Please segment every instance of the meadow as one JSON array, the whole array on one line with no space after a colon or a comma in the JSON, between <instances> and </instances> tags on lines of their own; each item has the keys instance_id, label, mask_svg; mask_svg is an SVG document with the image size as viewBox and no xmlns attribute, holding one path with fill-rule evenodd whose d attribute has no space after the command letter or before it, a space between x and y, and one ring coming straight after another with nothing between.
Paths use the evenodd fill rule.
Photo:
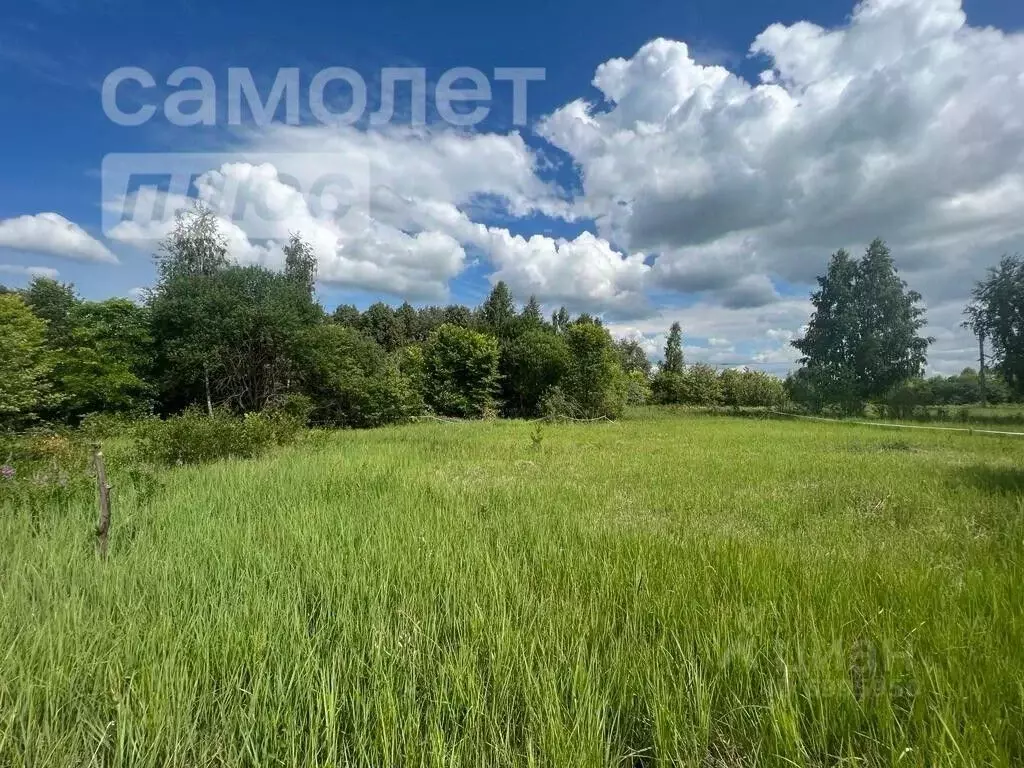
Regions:
<instances>
[{"instance_id":1,"label":"meadow","mask_svg":"<svg viewBox=\"0 0 1024 768\"><path fill-rule=\"evenodd\" d=\"M833 424L688 415L649 409L615 423L431 422L372 430L314 433L265 457L166 470L155 486L139 482L125 445L107 450L115 503L110 555L104 562L93 553L94 505L89 499L30 513L0 494L0 765L63 766L833 766L1009 766L1024 763L1024 438Z\"/></svg>"}]
</instances>

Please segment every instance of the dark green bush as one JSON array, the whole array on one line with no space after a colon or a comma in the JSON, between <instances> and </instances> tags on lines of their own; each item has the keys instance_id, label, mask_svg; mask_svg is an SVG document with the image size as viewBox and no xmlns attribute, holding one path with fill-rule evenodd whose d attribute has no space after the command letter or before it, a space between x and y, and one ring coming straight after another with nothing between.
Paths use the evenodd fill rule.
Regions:
<instances>
[{"instance_id":1,"label":"dark green bush","mask_svg":"<svg viewBox=\"0 0 1024 768\"><path fill-rule=\"evenodd\" d=\"M432 333L424 349L424 395L428 405L439 415L468 418L482 417L492 411L499 378L499 345L492 336L449 324L444 324Z\"/></svg>"},{"instance_id":2,"label":"dark green bush","mask_svg":"<svg viewBox=\"0 0 1024 768\"><path fill-rule=\"evenodd\" d=\"M301 350L306 391L309 395L311 421L316 425L346 427L373 427L406 421L422 411L422 402L415 385L420 376L418 355L410 349L400 361L389 355L374 341L355 329L334 325L326 325L312 328L305 336ZM402 372L404 365L411 375Z\"/></svg>"},{"instance_id":3,"label":"dark green bush","mask_svg":"<svg viewBox=\"0 0 1024 768\"><path fill-rule=\"evenodd\" d=\"M604 327L594 322L579 321L569 326L563 334L569 351L569 365L566 375L560 385L577 410L578 418L603 418L615 419L621 416L625 408L628 395L628 381L619 361L619 356L609 333Z\"/></svg>"}]
</instances>

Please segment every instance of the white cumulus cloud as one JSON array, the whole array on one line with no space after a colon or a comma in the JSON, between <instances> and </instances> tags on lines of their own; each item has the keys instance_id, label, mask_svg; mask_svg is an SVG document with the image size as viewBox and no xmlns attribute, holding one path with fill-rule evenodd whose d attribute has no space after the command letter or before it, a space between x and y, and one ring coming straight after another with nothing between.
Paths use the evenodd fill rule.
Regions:
<instances>
[{"instance_id":1,"label":"white cumulus cloud","mask_svg":"<svg viewBox=\"0 0 1024 768\"><path fill-rule=\"evenodd\" d=\"M213 164L199 182L200 195L218 211L237 260L275 265L288 232L299 231L315 246L323 281L410 298L439 298L470 264L482 263L493 281L505 279L520 300L534 293L544 304L606 314L650 340L678 315L688 336L727 339L775 364L796 358L788 343L810 316L806 293L838 247L860 252L876 235L888 240L903 276L928 302L934 366L948 371L969 363L970 338L957 325L971 285L1002 254L1024 248L1024 34L971 26L959 0L864 0L840 26L826 27L806 21L768 26L750 42L750 59L763 73L748 79L724 66L703 64L686 42L659 38L646 43L633 56L597 63L593 83L602 98L567 102L537 123L536 134L568 154L581 179L576 197L549 179L546 156L518 133L471 133L438 126L375 129L276 126L243 137L236 156ZM313 193L318 181L358 171L358 183L335 190L342 217L325 208ZM279 212L269 229L237 216L238 189L244 200ZM532 235L542 217L593 224L559 236ZM127 221L110 236L139 244L160 228Z\"/></svg>"},{"instance_id":2,"label":"white cumulus cloud","mask_svg":"<svg viewBox=\"0 0 1024 768\"><path fill-rule=\"evenodd\" d=\"M574 203L577 215L595 217L600 235L628 251L643 250L658 255L650 275L654 284L680 292L711 291L719 303L733 307L779 300L768 280L806 286L824 270L828 255L842 246L859 252L876 235L887 239L906 279L932 304L966 300L969 287L1001 253L1024 249L1024 67L1024 34L970 26L959 0L865 0L841 27L827 28L808 22L771 25L752 41L750 55L765 62L765 74L753 84L722 67L700 65L685 42L654 39L629 59L611 59L598 67L593 82L611 108L577 99L552 113L538 127L543 136L572 156L580 168L583 193Z\"/></svg>"},{"instance_id":3,"label":"white cumulus cloud","mask_svg":"<svg viewBox=\"0 0 1024 768\"><path fill-rule=\"evenodd\" d=\"M0 264L0 274L4 274L30 278L43 277L52 279L56 279L59 275L59 271L53 268L41 266L26 266L6 264Z\"/></svg>"},{"instance_id":4,"label":"white cumulus cloud","mask_svg":"<svg viewBox=\"0 0 1024 768\"><path fill-rule=\"evenodd\" d=\"M118 260L110 250L78 225L56 213L48 212L34 215L25 215L0 221L0 247L29 252L46 254L76 260L117 264Z\"/></svg>"}]
</instances>

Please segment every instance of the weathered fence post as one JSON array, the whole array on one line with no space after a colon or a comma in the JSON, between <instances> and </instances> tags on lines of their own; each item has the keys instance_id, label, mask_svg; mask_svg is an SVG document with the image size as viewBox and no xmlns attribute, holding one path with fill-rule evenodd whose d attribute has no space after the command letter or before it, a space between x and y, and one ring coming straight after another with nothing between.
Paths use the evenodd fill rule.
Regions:
<instances>
[{"instance_id":1,"label":"weathered fence post","mask_svg":"<svg viewBox=\"0 0 1024 768\"><path fill-rule=\"evenodd\" d=\"M111 512L110 505L110 494L111 486L107 482L103 455L100 444L96 443L93 447L93 458L96 471L99 494L99 517L96 531L98 551L101 557L105 559L107 555Z\"/></svg>"}]
</instances>

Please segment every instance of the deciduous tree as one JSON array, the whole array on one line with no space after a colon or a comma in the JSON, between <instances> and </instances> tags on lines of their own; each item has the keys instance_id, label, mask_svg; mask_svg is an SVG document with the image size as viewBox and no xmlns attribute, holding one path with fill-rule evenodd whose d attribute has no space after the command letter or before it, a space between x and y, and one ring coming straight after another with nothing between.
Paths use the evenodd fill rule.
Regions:
<instances>
[{"instance_id":1,"label":"deciduous tree","mask_svg":"<svg viewBox=\"0 0 1024 768\"><path fill-rule=\"evenodd\" d=\"M424 395L428 405L441 415L464 417L480 417L493 407L498 381L499 348L495 337L445 323L432 334L424 349Z\"/></svg>"},{"instance_id":2,"label":"deciduous tree","mask_svg":"<svg viewBox=\"0 0 1024 768\"><path fill-rule=\"evenodd\" d=\"M983 329L990 340L995 367L1014 391L1019 395L1024 394L1024 259L1020 256L1004 256L996 267L990 269L985 279L976 284L973 294L978 329Z\"/></svg>"},{"instance_id":3,"label":"deciduous tree","mask_svg":"<svg viewBox=\"0 0 1024 768\"><path fill-rule=\"evenodd\" d=\"M14 294L0 295L0 360L0 426L13 427L21 426L35 418L40 411L54 404L56 398L50 379L53 367L52 355L46 345L46 322L35 316L22 299Z\"/></svg>"},{"instance_id":4,"label":"deciduous tree","mask_svg":"<svg viewBox=\"0 0 1024 768\"><path fill-rule=\"evenodd\" d=\"M111 299L101 302L81 302L72 309L70 317L72 330L66 345L55 353L54 380L63 397L60 408L62 418L73 423L88 413L99 412L143 413L149 410L153 389L148 380L152 373L153 348L148 311L125 299Z\"/></svg>"},{"instance_id":5,"label":"deciduous tree","mask_svg":"<svg viewBox=\"0 0 1024 768\"><path fill-rule=\"evenodd\" d=\"M575 405L577 413L584 418L608 417L617 418L624 410L628 393L628 384L610 335L604 327L592 321L578 321L569 325L564 334L566 344L570 354L569 370L562 388L565 394Z\"/></svg>"},{"instance_id":6,"label":"deciduous tree","mask_svg":"<svg viewBox=\"0 0 1024 768\"><path fill-rule=\"evenodd\" d=\"M664 351L664 358L660 369L666 373L681 374L683 371L684 360L682 348L682 340L681 327L678 322L673 322L668 335Z\"/></svg>"},{"instance_id":7,"label":"deciduous tree","mask_svg":"<svg viewBox=\"0 0 1024 768\"><path fill-rule=\"evenodd\" d=\"M297 233L292 233L288 243L283 247L284 258L284 273L287 278L304 287L310 297L314 295L317 272L317 258L312 246Z\"/></svg>"},{"instance_id":8,"label":"deciduous tree","mask_svg":"<svg viewBox=\"0 0 1024 768\"><path fill-rule=\"evenodd\" d=\"M177 211L174 229L161 244L154 258L160 283L165 282L180 276L211 275L228 266L227 242L220 230L216 214L207 206L197 201L190 210Z\"/></svg>"},{"instance_id":9,"label":"deciduous tree","mask_svg":"<svg viewBox=\"0 0 1024 768\"><path fill-rule=\"evenodd\" d=\"M806 367L810 389L825 402L838 404L849 410L856 410L864 401L881 397L894 386L923 372L929 340L918 333L925 324L924 311L919 305L921 297L900 279L889 250L881 240L874 240L860 261L855 261L842 249L833 255L826 275L818 278L819 289L810 296L814 309L805 335L791 342L803 355L800 362Z\"/></svg>"},{"instance_id":10,"label":"deciduous tree","mask_svg":"<svg viewBox=\"0 0 1024 768\"><path fill-rule=\"evenodd\" d=\"M502 350L501 362L502 382L502 392L507 412L511 415L522 416L538 416L543 396L553 387L559 385L570 367L570 354L564 338L540 327L535 327L526 330L507 344Z\"/></svg>"}]
</instances>

